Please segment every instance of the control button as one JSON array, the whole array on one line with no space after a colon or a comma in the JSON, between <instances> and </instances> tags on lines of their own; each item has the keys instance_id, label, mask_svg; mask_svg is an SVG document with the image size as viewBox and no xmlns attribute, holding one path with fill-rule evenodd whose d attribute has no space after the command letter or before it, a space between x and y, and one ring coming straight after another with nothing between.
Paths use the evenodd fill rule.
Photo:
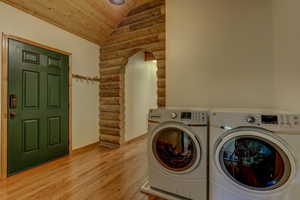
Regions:
<instances>
[{"instance_id":1,"label":"control button","mask_svg":"<svg viewBox=\"0 0 300 200\"><path fill-rule=\"evenodd\" d=\"M247 118L247 122L252 124L256 122L256 118L252 116L250 116Z\"/></svg>"},{"instance_id":2,"label":"control button","mask_svg":"<svg viewBox=\"0 0 300 200\"><path fill-rule=\"evenodd\" d=\"M294 120L298 120L300 118L298 116L294 116Z\"/></svg>"},{"instance_id":3,"label":"control button","mask_svg":"<svg viewBox=\"0 0 300 200\"><path fill-rule=\"evenodd\" d=\"M296 121L295 120L294 125L299 125L299 123L300 122Z\"/></svg>"},{"instance_id":4,"label":"control button","mask_svg":"<svg viewBox=\"0 0 300 200\"><path fill-rule=\"evenodd\" d=\"M171 117L172 119L176 119L177 118L177 114L173 112L172 114L171 112Z\"/></svg>"}]
</instances>

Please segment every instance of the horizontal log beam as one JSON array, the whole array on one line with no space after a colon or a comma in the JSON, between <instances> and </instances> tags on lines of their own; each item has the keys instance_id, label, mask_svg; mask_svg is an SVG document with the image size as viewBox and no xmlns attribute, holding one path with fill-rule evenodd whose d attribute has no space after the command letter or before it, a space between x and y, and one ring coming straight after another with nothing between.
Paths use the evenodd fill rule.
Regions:
<instances>
[{"instance_id":1,"label":"horizontal log beam","mask_svg":"<svg viewBox=\"0 0 300 200\"><path fill-rule=\"evenodd\" d=\"M166 86L166 80L164 79L158 79L157 85L158 83L158 88L165 88Z\"/></svg>"},{"instance_id":2,"label":"horizontal log beam","mask_svg":"<svg viewBox=\"0 0 300 200\"><path fill-rule=\"evenodd\" d=\"M122 118L120 114L121 113L107 112L103 112L103 110L100 114L100 119L103 120L113 120L120 121Z\"/></svg>"},{"instance_id":3,"label":"horizontal log beam","mask_svg":"<svg viewBox=\"0 0 300 200\"><path fill-rule=\"evenodd\" d=\"M158 99L158 107L165 107L166 105L166 101L165 97L161 97L159 98Z\"/></svg>"},{"instance_id":4,"label":"horizontal log beam","mask_svg":"<svg viewBox=\"0 0 300 200\"><path fill-rule=\"evenodd\" d=\"M103 127L100 129L101 134L103 135L107 135L120 136L120 129L111 128Z\"/></svg>"},{"instance_id":5,"label":"horizontal log beam","mask_svg":"<svg viewBox=\"0 0 300 200\"><path fill-rule=\"evenodd\" d=\"M112 75L119 74L121 71L122 67L119 65L114 67L100 68L100 74L103 76L108 75Z\"/></svg>"},{"instance_id":6,"label":"horizontal log beam","mask_svg":"<svg viewBox=\"0 0 300 200\"><path fill-rule=\"evenodd\" d=\"M100 112L109 112L116 113L120 113L121 107L120 105L100 105Z\"/></svg>"},{"instance_id":7,"label":"horizontal log beam","mask_svg":"<svg viewBox=\"0 0 300 200\"><path fill-rule=\"evenodd\" d=\"M104 134L100 136L100 140L103 141L109 142L115 144L120 144L120 136L106 135L105 136Z\"/></svg>"},{"instance_id":8,"label":"horizontal log beam","mask_svg":"<svg viewBox=\"0 0 300 200\"><path fill-rule=\"evenodd\" d=\"M155 19L151 19L148 21L144 22L131 25L130 26L130 31L134 31L147 28L150 27L151 27L158 24L164 24L165 22L165 16L163 15L164 16L160 16L153 18Z\"/></svg>"},{"instance_id":9,"label":"horizontal log beam","mask_svg":"<svg viewBox=\"0 0 300 200\"><path fill-rule=\"evenodd\" d=\"M123 102L121 102L121 98L119 97L100 97L100 104L103 105L119 105Z\"/></svg>"},{"instance_id":10,"label":"horizontal log beam","mask_svg":"<svg viewBox=\"0 0 300 200\"><path fill-rule=\"evenodd\" d=\"M117 129L121 129L122 127L122 123L120 121L116 121L110 120L112 121L106 120L100 120L100 127L112 128Z\"/></svg>"},{"instance_id":11,"label":"horizontal log beam","mask_svg":"<svg viewBox=\"0 0 300 200\"><path fill-rule=\"evenodd\" d=\"M157 35L152 35L154 36L146 37L141 39L137 39L129 42L127 42L120 44L111 46L107 46L103 47L105 52L112 52L121 50L125 50L131 48L135 48L144 45L146 45L159 42L159 36Z\"/></svg>"},{"instance_id":12,"label":"horizontal log beam","mask_svg":"<svg viewBox=\"0 0 300 200\"><path fill-rule=\"evenodd\" d=\"M113 41L108 44L111 45L116 44L128 41L133 40L137 38L141 38L157 34L161 33L165 33L165 24L161 23L162 24L156 24L151 27L149 27L144 29L133 31L127 30L129 31L121 34L116 34L111 37L112 40Z\"/></svg>"},{"instance_id":13,"label":"horizontal log beam","mask_svg":"<svg viewBox=\"0 0 300 200\"><path fill-rule=\"evenodd\" d=\"M158 88L158 97L166 97L166 89L164 88Z\"/></svg>"},{"instance_id":14,"label":"horizontal log beam","mask_svg":"<svg viewBox=\"0 0 300 200\"><path fill-rule=\"evenodd\" d=\"M116 81L117 82L102 82L100 85L100 89L120 89L122 88L122 84L120 82Z\"/></svg>"},{"instance_id":15,"label":"horizontal log beam","mask_svg":"<svg viewBox=\"0 0 300 200\"><path fill-rule=\"evenodd\" d=\"M157 75L158 79L162 79L160 78L165 79L166 77L166 72L165 68L159 68L157 71Z\"/></svg>"},{"instance_id":16,"label":"horizontal log beam","mask_svg":"<svg viewBox=\"0 0 300 200\"><path fill-rule=\"evenodd\" d=\"M117 82L121 81L121 74L115 74L113 75L101 75L100 80L100 85L101 83L110 82Z\"/></svg>"}]
</instances>

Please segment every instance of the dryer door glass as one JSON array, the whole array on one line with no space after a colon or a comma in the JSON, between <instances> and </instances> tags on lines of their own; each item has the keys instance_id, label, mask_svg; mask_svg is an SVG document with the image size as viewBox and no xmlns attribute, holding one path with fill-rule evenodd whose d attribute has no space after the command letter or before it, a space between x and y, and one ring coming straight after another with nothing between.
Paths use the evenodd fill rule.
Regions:
<instances>
[{"instance_id":1,"label":"dryer door glass","mask_svg":"<svg viewBox=\"0 0 300 200\"><path fill-rule=\"evenodd\" d=\"M159 131L155 136L153 142L153 151L156 158L164 167L170 170L179 172L180 171L184 171L190 169L195 163L197 159L197 152L195 141L191 137L188 133L184 131L177 128L166 128Z\"/></svg>"},{"instance_id":2,"label":"dryer door glass","mask_svg":"<svg viewBox=\"0 0 300 200\"><path fill-rule=\"evenodd\" d=\"M291 165L287 156L278 146L273 143L262 138L250 136L240 136L227 141L223 146L219 156L221 165L226 174L233 180L239 184L251 189L262 191L265 191L275 189L286 183L291 173Z\"/></svg>"}]
</instances>

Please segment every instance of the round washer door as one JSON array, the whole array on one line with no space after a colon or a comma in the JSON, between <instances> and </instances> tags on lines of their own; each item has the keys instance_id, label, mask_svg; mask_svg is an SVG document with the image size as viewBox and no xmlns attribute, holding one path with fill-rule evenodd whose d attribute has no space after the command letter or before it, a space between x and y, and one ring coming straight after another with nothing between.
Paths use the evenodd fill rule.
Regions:
<instances>
[{"instance_id":1,"label":"round washer door","mask_svg":"<svg viewBox=\"0 0 300 200\"><path fill-rule=\"evenodd\" d=\"M293 156L291 153L279 138L273 136L272 133L262 129L256 128L251 128L245 129L241 128L239 129L231 130L217 143L215 157L217 166L224 176L228 178L236 184L244 189L261 192L273 191L284 187L291 179L295 171L295 164Z\"/></svg>"},{"instance_id":2,"label":"round washer door","mask_svg":"<svg viewBox=\"0 0 300 200\"><path fill-rule=\"evenodd\" d=\"M194 169L198 164L200 162L201 152L200 144L194 134L187 128L179 124L175 124L166 124L155 130L152 135L152 152L154 157L163 168L170 172L175 173L186 173Z\"/></svg>"}]
</instances>

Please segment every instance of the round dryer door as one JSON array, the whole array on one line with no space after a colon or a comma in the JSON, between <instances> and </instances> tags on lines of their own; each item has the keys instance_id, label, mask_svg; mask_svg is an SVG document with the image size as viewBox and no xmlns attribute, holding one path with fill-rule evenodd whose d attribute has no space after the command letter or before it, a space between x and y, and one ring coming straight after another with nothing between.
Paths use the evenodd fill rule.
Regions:
<instances>
[{"instance_id":1,"label":"round dryer door","mask_svg":"<svg viewBox=\"0 0 300 200\"><path fill-rule=\"evenodd\" d=\"M225 135L217 146L216 155L217 164L222 172L233 181L237 184L245 188L258 191L272 191L285 185L291 177L293 166L293 157L285 145L281 143L279 138L275 138L271 133L264 130L258 129L253 130L237 129Z\"/></svg>"},{"instance_id":2,"label":"round dryer door","mask_svg":"<svg viewBox=\"0 0 300 200\"><path fill-rule=\"evenodd\" d=\"M157 161L166 169L173 172L182 173L187 172L194 169L198 163L200 159L200 146L198 141L196 137L187 129L182 126L170 125L166 125L156 130L153 135L152 140L152 151Z\"/></svg>"}]
</instances>

